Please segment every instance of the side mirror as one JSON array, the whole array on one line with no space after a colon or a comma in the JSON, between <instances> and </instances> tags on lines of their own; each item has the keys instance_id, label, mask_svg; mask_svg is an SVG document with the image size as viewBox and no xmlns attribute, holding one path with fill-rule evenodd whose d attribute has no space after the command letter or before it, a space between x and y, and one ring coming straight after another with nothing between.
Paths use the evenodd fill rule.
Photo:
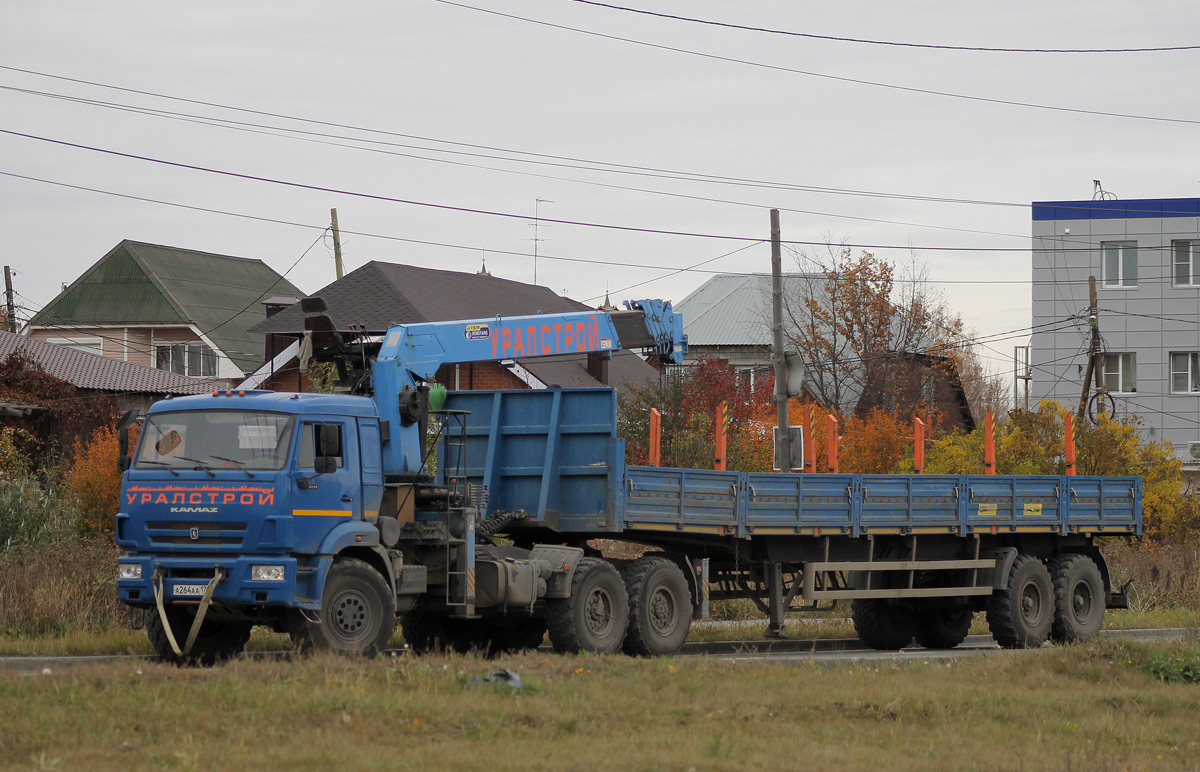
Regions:
<instances>
[{"instance_id":1,"label":"side mirror","mask_svg":"<svg viewBox=\"0 0 1200 772\"><path fill-rule=\"evenodd\" d=\"M316 475L320 475L332 473L336 471L336 459L331 456L322 456L314 459L314 470Z\"/></svg>"},{"instance_id":2,"label":"side mirror","mask_svg":"<svg viewBox=\"0 0 1200 772\"><path fill-rule=\"evenodd\" d=\"M124 412L117 424L119 458L118 459L118 473L123 473L131 467L131 459L129 455L129 429L136 420L139 414L138 409L133 409Z\"/></svg>"}]
</instances>

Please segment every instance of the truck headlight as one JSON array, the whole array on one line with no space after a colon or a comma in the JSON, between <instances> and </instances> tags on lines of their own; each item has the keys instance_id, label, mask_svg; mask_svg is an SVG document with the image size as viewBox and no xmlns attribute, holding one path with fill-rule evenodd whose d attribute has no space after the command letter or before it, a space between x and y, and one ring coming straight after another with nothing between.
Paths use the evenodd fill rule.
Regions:
<instances>
[{"instance_id":1,"label":"truck headlight","mask_svg":"<svg viewBox=\"0 0 1200 772\"><path fill-rule=\"evenodd\" d=\"M251 568L251 581L285 581L285 570L284 566L276 565L253 565Z\"/></svg>"},{"instance_id":2,"label":"truck headlight","mask_svg":"<svg viewBox=\"0 0 1200 772\"><path fill-rule=\"evenodd\" d=\"M130 563L126 564L119 564L119 580L140 580L142 576L142 568L141 564L135 563Z\"/></svg>"}]
</instances>

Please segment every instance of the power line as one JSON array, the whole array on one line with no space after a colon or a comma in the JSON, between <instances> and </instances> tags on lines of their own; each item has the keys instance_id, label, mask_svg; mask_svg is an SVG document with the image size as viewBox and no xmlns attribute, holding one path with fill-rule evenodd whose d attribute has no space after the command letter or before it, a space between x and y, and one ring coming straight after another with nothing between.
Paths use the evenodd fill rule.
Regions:
<instances>
[{"instance_id":1,"label":"power line","mask_svg":"<svg viewBox=\"0 0 1200 772\"><path fill-rule=\"evenodd\" d=\"M279 179L155 158L4 129L0 129L0 133L71 148L176 168L305 190L334 194L440 210L513 219L528 219L526 215L386 196ZM1026 253L1032 250L1022 247L951 247L927 245L912 245L845 243L836 244L827 241L783 240L782 244L806 246L837 246L858 249L881 249L934 252ZM762 237L683 231L551 218L541 218L546 222L558 224L637 233L732 241L761 242ZM1059 253L1078 251L1091 252L1092 248L1052 250Z\"/></svg>"},{"instance_id":2,"label":"power line","mask_svg":"<svg viewBox=\"0 0 1200 772\"><path fill-rule=\"evenodd\" d=\"M768 70L899 91L1000 105L1085 115L1186 124L1200 124L1200 120L1182 119L1083 109L962 94L839 76L707 53L587 30L446 0L432 0L438 3L515 20L615 41L717 61L744 65Z\"/></svg>"},{"instance_id":3,"label":"power line","mask_svg":"<svg viewBox=\"0 0 1200 772\"><path fill-rule=\"evenodd\" d=\"M762 209L768 207L763 204L573 178L394 151L348 143L360 142L515 163L539 165L613 174L621 174L677 181L795 192L819 192L828 194L876 197L893 195L863 191L811 190L806 186L712 177L689 172L658 171L648 167L641 170L629 167L609 168L594 165L602 162L567 163L427 147L264 125L135 106L1 85L1 90L159 118L280 138L422 161L618 190ZM1027 235L892 220L837 213L773 206L785 212L858 221L1025 239ZM346 142L328 141L319 137L338 139Z\"/></svg>"},{"instance_id":4,"label":"power line","mask_svg":"<svg viewBox=\"0 0 1200 772\"><path fill-rule=\"evenodd\" d=\"M315 125L419 141L554 161L589 165L584 167L568 166L593 171L617 173L647 173L640 175L687 181L705 182L779 190L952 204L1031 208L1029 203L943 197L808 185L675 170L549 154L458 141L319 120L142 90L4 65L0 65L2 70L126 93ZM117 105L112 103L7 87L11 90L101 105ZM265 127L292 133L354 139L282 127ZM130 106L129 110L164 115L187 115L149 108L138 108ZM225 124L256 126L251 124L208 117L199 117L207 121L219 121ZM415 146L363 139L353 140L411 148ZM516 162L528 162L523 159L483 155L485 157ZM1086 211L1087 207L1072 207L1056 202L1056 208ZM447 153L452 151L416 146L422 150ZM491 13L495 12L463 6L469 9ZM995 234L1016 237L1016 234Z\"/></svg>"},{"instance_id":5,"label":"power line","mask_svg":"<svg viewBox=\"0 0 1200 772\"><path fill-rule=\"evenodd\" d=\"M571 0L578 3L649 16L698 24L748 31L819 40L886 46L975 52L1080 54L1168 52L1200 49L1197 45L1160 47L1104 49L1049 49L1007 48L914 43L833 36L748 26L693 18L587 0Z\"/></svg>"}]
</instances>

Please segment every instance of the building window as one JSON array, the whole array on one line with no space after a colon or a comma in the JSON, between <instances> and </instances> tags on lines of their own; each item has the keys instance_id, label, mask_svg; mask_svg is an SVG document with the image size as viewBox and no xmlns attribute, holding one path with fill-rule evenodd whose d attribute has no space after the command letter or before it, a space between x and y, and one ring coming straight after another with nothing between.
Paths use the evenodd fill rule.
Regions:
<instances>
[{"instance_id":1,"label":"building window","mask_svg":"<svg viewBox=\"0 0 1200 772\"><path fill-rule=\"evenodd\" d=\"M179 344L161 345L155 346L155 367L181 375L200 377L217 377L217 355L212 349L202 344Z\"/></svg>"},{"instance_id":2,"label":"building window","mask_svg":"<svg viewBox=\"0 0 1200 772\"><path fill-rule=\"evenodd\" d=\"M51 337L46 339L47 342L62 346L73 350L85 352L103 356L103 343L101 337Z\"/></svg>"},{"instance_id":3,"label":"building window","mask_svg":"<svg viewBox=\"0 0 1200 772\"><path fill-rule=\"evenodd\" d=\"M1190 353L1174 353L1170 354L1171 372L1171 393L1200 393L1200 353L1192 352Z\"/></svg>"},{"instance_id":4,"label":"building window","mask_svg":"<svg viewBox=\"0 0 1200 772\"><path fill-rule=\"evenodd\" d=\"M1137 391L1136 376L1136 353L1122 353L1120 354L1105 354L1104 359L1104 380L1108 391L1113 392L1133 393Z\"/></svg>"},{"instance_id":5,"label":"building window","mask_svg":"<svg viewBox=\"0 0 1200 772\"><path fill-rule=\"evenodd\" d=\"M1123 242L1101 242L1103 263L1102 268L1104 287L1137 287L1137 242L1125 241Z\"/></svg>"},{"instance_id":6,"label":"building window","mask_svg":"<svg viewBox=\"0 0 1200 772\"><path fill-rule=\"evenodd\" d=\"M1178 286L1195 286L1200 285L1200 241L1192 240L1173 240L1172 248L1174 268L1173 275L1173 285Z\"/></svg>"}]
</instances>

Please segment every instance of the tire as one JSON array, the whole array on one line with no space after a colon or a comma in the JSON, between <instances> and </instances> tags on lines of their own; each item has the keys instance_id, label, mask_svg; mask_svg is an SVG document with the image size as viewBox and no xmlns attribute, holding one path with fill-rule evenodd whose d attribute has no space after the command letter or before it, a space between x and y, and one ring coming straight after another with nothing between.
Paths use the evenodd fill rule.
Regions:
<instances>
[{"instance_id":1,"label":"tire","mask_svg":"<svg viewBox=\"0 0 1200 772\"><path fill-rule=\"evenodd\" d=\"M621 649L628 623L629 607L625 586L618 571L609 562L596 558L581 558L576 565L569 598L546 601L546 619L551 643L557 653L615 653Z\"/></svg>"},{"instance_id":2,"label":"tire","mask_svg":"<svg viewBox=\"0 0 1200 772\"><path fill-rule=\"evenodd\" d=\"M892 604L884 599L867 598L852 600L852 618L856 632L864 643L877 650L898 650L910 645L916 633L917 623L914 614L907 608Z\"/></svg>"},{"instance_id":3,"label":"tire","mask_svg":"<svg viewBox=\"0 0 1200 772\"><path fill-rule=\"evenodd\" d=\"M1052 559L1048 568L1052 579L1055 607L1050 637L1057 642L1072 642L1094 637L1102 628L1105 611L1105 586L1100 572L1093 559L1081 554L1065 554Z\"/></svg>"},{"instance_id":4,"label":"tire","mask_svg":"<svg viewBox=\"0 0 1200 772\"><path fill-rule=\"evenodd\" d=\"M155 651L161 659L170 663L210 666L237 656L243 652L252 630L252 622L220 622L206 619L203 623L191 650L186 658L176 655L168 639L164 623L156 607L152 607L145 613L144 628ZM167 605L166 613L177 643L182 647L190 631L195 614L179 607Z\"/></svg>"},{"instance_id":5,"label":"tire","mask_svg":"<svg viewBox=\"0 0 1200 772\"><path fill-rule=\"evenodd\" d=\"M994 640L1003 648L1035 648L1042 645L1050 633L1054 618L1054 591L1050 575L1044 564L1037 558L1021 553L1014 560L1005 589L993 593L988 599L986 615Z\"/></svg>"},{"instance_id":6,"label":"tire","mask_svg":"<svg viewBox=\"0 0 1200 772\"><path fill-rule=\"evenodd\" d=\"M973 614L969 608L962 606L950 608L934 608L922 610L918 615L915 636L916 643L928 649L949 649L957 647L965 640L972 622Z\"/></svg>"},{"instance_id":7,"label":"tire","mask_svg":"<svg viewBox=\"0 0 1200 772\"><path fill-rule=\"evenodd\" d=\"M320 611L293 615L290 634L297 649L301 651L313 650L328 651L343 655L373 657L386 648L396 623L394 595L382 575L366 562L353 558L335 559L326 577Z\"/></svg>"},{"instance_id":8,"label":"tire","mask_svg":"<svg viewBox=\"0 0 1200 772\"><path fill-rule=\"evenodd\" d=\"M490 649L493 654L504 653L514 653L535 650L540 646L545 638L547 630L547 625L544 619L533 617L524 617L506 620L499 630L499 635L493 638L493 644Z\"/></svg>"},{"instance_id":9,"label":"tire","mask_svg":"<svg viewBox=\"0 0 1200 772\"><path fill-rule=\"evenodd\" d=\"M628 654L636 656L660 656L677 652L685 641L689 631L692 614L691 590L683 573L674 562L666 558L654 556L644 556L627 565L622 575L628 598L628 625L622 648Z\"/></svg>"}]
</instances>

